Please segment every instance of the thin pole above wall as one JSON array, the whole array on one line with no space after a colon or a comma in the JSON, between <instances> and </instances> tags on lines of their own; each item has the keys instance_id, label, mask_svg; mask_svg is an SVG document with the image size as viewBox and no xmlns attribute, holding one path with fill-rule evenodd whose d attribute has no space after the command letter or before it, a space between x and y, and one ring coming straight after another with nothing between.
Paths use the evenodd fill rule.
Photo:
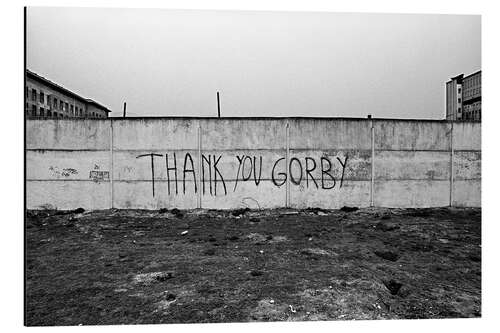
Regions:
<instances>
[{"instance_id":1,"label":"thin pole above wall","mask_svg":"<svg viewBox=\"0 0 500 333\"><path fill-rule=\"evenodd\" d=\"M219 92L217 92L217 100L218 114L218 118L222 117L221 116L220 111L220 103Z\"/></svg>"}]
</instances>

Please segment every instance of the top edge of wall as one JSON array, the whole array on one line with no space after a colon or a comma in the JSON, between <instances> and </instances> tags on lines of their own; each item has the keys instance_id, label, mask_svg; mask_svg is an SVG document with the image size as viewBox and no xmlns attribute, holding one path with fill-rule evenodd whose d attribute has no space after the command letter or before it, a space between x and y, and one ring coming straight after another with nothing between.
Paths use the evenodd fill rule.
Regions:
<instances>
[{"instance_id":1,"label":"top edge of wall","mask_svg":"<svg viewBox=\"0 0 500 333\"><path fill-rule=\"evenodd\" d=\"M29 118L26 120L31 121L49 120L54 121L107 121L112 120L112 121L135 120L335 120L358 121L390 121L413 122L425 122L448 123L473 123L480 124L482 121L460 121L454 120L454 121L439 119L419 119L407 118L409 119L401 118L366 118L344 117L219 117L209 117L187 116L128 116L124 118L117 116L103 119L80 119L76 118L58 119L51 119Z\"/></svg>"}]
</instances>

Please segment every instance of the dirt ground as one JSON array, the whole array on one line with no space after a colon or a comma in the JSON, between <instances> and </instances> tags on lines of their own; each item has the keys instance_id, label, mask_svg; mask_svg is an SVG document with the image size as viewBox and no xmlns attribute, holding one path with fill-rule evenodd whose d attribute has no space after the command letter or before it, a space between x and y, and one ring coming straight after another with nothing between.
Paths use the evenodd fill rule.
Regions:
<instances>
[{"instance_id":1,"label":"dirt ground","mask_svg":"<svg viewBox=\"0 0 500 333\"><path fill-rule=\"evenodd\" d=\"M198 211L159 211L115 210L84 212L29 211L26 223L26 325L71 325L229 322L438 318L481 317L481 209L362 209L350 212L336 210Z\"/></svg>"}]
</instances>

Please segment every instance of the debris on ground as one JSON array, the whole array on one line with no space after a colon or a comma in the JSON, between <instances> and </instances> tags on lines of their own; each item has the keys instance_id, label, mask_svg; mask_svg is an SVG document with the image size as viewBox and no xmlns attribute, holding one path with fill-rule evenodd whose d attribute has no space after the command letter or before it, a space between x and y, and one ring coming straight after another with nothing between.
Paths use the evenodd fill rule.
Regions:
<instances>
[{"instance_id":1,"label":"debris on ground","mask_svg":"<svg viewBox=\"0 0 500 333\"><path fill-rule=\"evenodd\" d=\"M340 211L347 212L353 212L359 210L359 209L360 208L356 207L342 206L344 207L340 208Z\"/></svg>"},{"instance_id":2,"label":"debris on ground","mask_svg":"<svg viewBox=\"0 0 500 333\"><path fill-rule=\"evenodd\" d=\"M173 272L152 272L148 273L144 273L135 275L133 279L134 283L148 284L155 282L163 282L173 278Z\"/></svg>"},{"instance_id":3,"label":"debris on ground","mask_svg":"<svg viewBox=\"0 0 500 333\"><path fill-rule=\"evenodd\" d=\"M287 216L294 215L298 215L300 212L296 210L292 210L288 209L289 210L282 211L280 215L281 216Z\"/></svg>"},{"instance_id":4,"label":"debris on ground","mask_svg":"<svg viewBox=\"0 0 500 333\"><path fill-rule=\"evenodd\" d=\"M277 302L271 302L270 299L260 299L257 303L253 308L249 309L248 321L280 321L289 319L289 315L287 312L288 308L286 304L278 305ZM260 280L255 280L260 282Z\"/></svg>"},{"instance_id":5,"label":"debris on ground","mask_svg":"<svg viewBox=\"0 0 500 333\"><path fill-rule=\"evenodd\" d=\"M245 208L237 209L232 211L231 214L231 215L236 216L240 216L246 213L247 212L251 210L247 207Z\"/></svg>"},{"instance_id":6,"label":"debris on ground","mask_svg":"<svg viewBox=\"0 0 500 333\"><path fill-rule=\"evenodd\" d=\"M272 238L268 241L271 243L276 243L288 241L288 238L285 236L277 235L279 236L272 236Z\"/></svg>"},{"instance_id":7,"label":"debris on ground","mask_svg":"<svg viewBox=\"0 0 500 333\"><path fill-rule=\"evenodd\" d=\"M186 231L181 232L181 235L186 235L188 232L188 230L184 230Z\"/></svg>"},{"instance_id":8,"label":"debris on ground","mask_svg":"<svg viewBox=\"0 0 500 333\"><path fill-rule=\"evenodd\" d=\"M57 210L53 212L53 215L62 215L77 214L81 214L85 212L85 209L84 209L80 207L81 208L79 208L72 210ZM46 212L49 214L50 214L50 212Z\"/></svg>"},{"instance_id":9,"label":"debris on ground","mask_svg":"<svg viewBox=\"0 0 500 333\"><path fill-rule=\"evenodd\" d=\"M169 300L165 299L157 303L157 309L161 311L168 311L171 305L177 301L177 299Z\"/></svg>"},{"instance_id":10,"label":"debris on ground","mask_svg":"<svg viewBox=\"0 0 500 333\"><path fill-rule=\"evenodd\" d=\"M171 293L167 293L166 297L164 298L168 301L171 301L176 299L176 295Z\"/></svg>"},{"instance_id":11,"label":"debris on ground","mask_svg":"<svg viewBox=\"0 0 500 333\"><path fill-rule=\"evenodd\" d=\"M374 227L377 229L385 232L390 231L396 230L399 229L399 225L398 227L395 223L388 223L380 222Z\"/></svg>"},{"instance_id":12,"label":"debris on ground","mask_svg":"<svg viewBox=\"0 0 500 333\"><path fill-rule=\"evenodd\" d=\"M374 255L375 254L379 257L389 261L396 261L399 259L399 255L396 253L389 251L374 251Z\"/></svg>"},{"instance_id":13,"label":"debris on ground","mask_svg":"<svg viewBox=\"0 0 500 333\"><path fill-rule=\"evenodd\" d=\"M328 215L328 214L325 210L317 207L309 207L303 210L305 212L309 212L318 215L323 215L321 216Z\"/></svg>"},{"instance_id":14,"label":"debris on ground","mask_svg":"<svg viewBox=\"0 0 500 333\"><path fill-rule=\"evenodd\" d=\"M403 284L391 279L391 280L383 282L386 287L390 292L393 295L397 295Z\"/></svg>"},{"instance_id":15,"label":"debris on ground","mask_svg":"<svg viewBox=\"0 0 500 333\"><path fill-rule=\"evenodd\" d=\"M263 275L263 272L259 270L252 270L251 272L250 270L250 275L255 276L259 276Z\"/></svg>"},{"instance_id":16,"label":"debris on ground","mask_svg":"<svg viewBox=\"0 0 500 333\"><path fill-rule=\"evenodd\" d=\"M228 239L233 242L238 240L239 238L238 236L234 235L233 235L228 238Z\"/></svg>"},{"instance_id":17,"label":"debris on ground","mask_svg":"<svg viewBox=\"0 0 500 333\"><path fill-rule=\"evenodd\" d=\"M184 217L184 213L182 213L179 209L175 208L174 208L170 211L175 217L180 219Z\"/></svg>"},{"instance_id":18,"label":"debris on ground","mask_svg":"<svg viewBox=\"0 0 500 333\"><path fill-rule=\"evenodd\" d=\"M330 256L334 254L330 252L329 251L318 248L305 248L307 249L303 249L299 252L302 254L310 256Z\"/></svg>"},{"instance_id":19,"label":"debris on ground","mask_svg":"<svg viewBox=\"0 0 500 333\"><path fill-rule=\"evenodd\" d=\"M250 234L246 236L246 238L255 244L258 245L265 243L267 239L267 237L261 234L257 233L250 233Z\"/></svg>"},{"instance_id":20,"label":"debris on ground","mask_svg":"<svg viewBox=\"0 0 500 333\"><path fill-rule=\"evenodd\" d=\"M206 255L215 255L215 249L211 248L204 251L205 256Z\"/></svg>"}]
</instances>

